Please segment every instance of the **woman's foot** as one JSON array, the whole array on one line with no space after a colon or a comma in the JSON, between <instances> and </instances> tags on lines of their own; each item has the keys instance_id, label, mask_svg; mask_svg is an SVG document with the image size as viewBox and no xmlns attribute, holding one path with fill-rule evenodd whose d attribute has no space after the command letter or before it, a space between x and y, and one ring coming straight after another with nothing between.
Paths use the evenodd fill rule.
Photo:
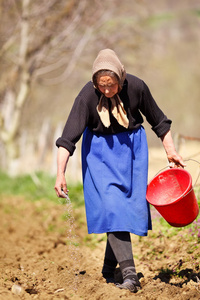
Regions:
<instances>
[{"instance_id":1,"label":"woman's foot","mask_svg":"<svg viewBox=\"0 0 200 300\"><path fill-rule=\"evenodd\" d=\"M136 285L131 279L127 279L121 284L117 283L116 286L121 289L125 289L130 291L134 293L135 293L141 289L140 285Z\"/></svg>"},{"instance_id":2,"label":"woman's foot","mask_svg":"<svg viewBox=\"0 0 200 300\"><path fill-rule=\"evenodd\" d=\"M102 274L104 279L105 277L106 283L115 283L114 274L113 272L105 272L103 273Z\"/></svg>"},{"instance_id":3,"label":"woman's foot","mask_svg":"<svg viewBox=\"0 0 200 300\"><path fill-rule=\"evenodd\" d=\"M115 281L114 277L109 277L111 278L104 278L106 279L106 283L115 283Z\"/></svg>"}]
</instances>

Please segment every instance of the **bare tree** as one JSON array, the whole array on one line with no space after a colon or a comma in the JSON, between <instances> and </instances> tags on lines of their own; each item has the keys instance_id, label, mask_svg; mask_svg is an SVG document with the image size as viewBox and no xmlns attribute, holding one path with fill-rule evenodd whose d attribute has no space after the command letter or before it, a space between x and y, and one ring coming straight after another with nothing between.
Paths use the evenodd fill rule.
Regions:
<instances>
[{"instance_id":1,"label":"bare tree","mask_svg":"<svg viewBox=\"0 0 200 300\"><path fill-rule=\"evenodd\" d=\"M29 96L32 82L38 77L42 77L46 84L56 84L67 78L75 66L77 61L92 35L93 32L107 17L101 5L97 1L83 0L44 0L37 0L33 1L29 0L1 0L0 5L0 13L2 24L0 31L1 37L0 61L1 65L0 69L2 76L0 86L0 140L4 146L8 163L18 156L17 140L23 108Z\"/></svg>"}]
</instances>

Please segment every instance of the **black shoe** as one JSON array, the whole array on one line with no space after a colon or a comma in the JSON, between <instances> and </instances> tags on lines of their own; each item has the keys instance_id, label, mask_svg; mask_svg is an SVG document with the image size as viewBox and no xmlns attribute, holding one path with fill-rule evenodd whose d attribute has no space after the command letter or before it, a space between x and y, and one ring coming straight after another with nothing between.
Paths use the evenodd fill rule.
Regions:
<instances>
[{"instance_id":1,"label":"black shoe","mask_svg":"<svg viewBox=\"0 0 200 300\"><path fill-rule=\"evenodd\" d=\"M104 272L102 273L103 277L104 279L105 277L106 283L115 283L114 274L113 272Z\"/></svg>"},{"instance_id":2,"label":"black shoe","mask_svg":"<svg viewBox=\"0 0 200 300\"><path fill-rule=\"evenodd\" d=\"M134 284L132 280L128 279L127 279L121 284L117 283L116 286L121 289L125 289L131 291L129 292L135 293L137 292L142 288L138 285Z\"/></svg>"},{"instance_id":3,"label":"black shoe","mask_svg":"<svg viewBox=\"0 0 200 300\"><path fill-rule=\"evenodd\" d=\"M106 279L106 283L115 283L114 277L109 277L111 278L104 278Z\"/></svg>"}]
</instances>

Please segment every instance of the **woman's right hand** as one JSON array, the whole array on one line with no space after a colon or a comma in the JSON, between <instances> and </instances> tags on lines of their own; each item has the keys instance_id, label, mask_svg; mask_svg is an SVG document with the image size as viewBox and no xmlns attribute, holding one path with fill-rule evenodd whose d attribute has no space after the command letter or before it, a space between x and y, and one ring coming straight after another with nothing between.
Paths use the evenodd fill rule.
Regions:
<instances>
[{"instance_id":1,"label":"woman's right hand","mask_svg":"<svg viewBox=\"0 0 200 300\"><path fill-rule=\"evenodd\" d=\"M64 174L59 174L61 175L57 175L57 177L54 189L55 189L56 193L58 197L65 198L68 193L67 185L66 181L65 176Z\"/></svg>"},{"instance_id":2,"label":"woman's right hand","mask_svg":"<svg viewBox=\"0 0 200 300\"><path fill-rule=\"evenodd\" d=\"M65 172L66 168L69 158L70 154L68 150L62 147L59 147L57 157L57 177L56 181L55 186L54 188L58 197L66 198L67 193L68 195L67 185L65 177Z\"/></svg>"}]
</instances>

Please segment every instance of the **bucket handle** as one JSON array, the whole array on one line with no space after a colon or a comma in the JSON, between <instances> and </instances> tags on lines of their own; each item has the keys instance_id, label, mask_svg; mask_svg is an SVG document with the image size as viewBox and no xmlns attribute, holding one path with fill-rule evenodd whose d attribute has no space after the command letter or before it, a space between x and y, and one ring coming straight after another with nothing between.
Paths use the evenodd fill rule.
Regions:
<instances>
[{"instance_id":1,"label":"bucket handle","mask_svg":"<svg viewBox=\"0 0 200 300\"><path fill-rule=\"evenodd\" d=\"M192 186L192 188L187 192L188 193L183 196L184 197L185 197L192 191L196 184L199 178L200 174L200 162L196 161L198 160L191 159L188 159L184 161L189 161L190 160L195 162L199 164L199 170L196 181L195 182L194 186ZM157 173L154 177L155 178L158 174L164 170L169 168L169 166L165 167L161 169Z\"/></svg>"},{"instance_id":2,"label":"bucket handle","mask_svg":"<svg viewBox=\"0 0 200 300\"><path fill-rule=\"evenodd\" d=\"M200 174L200 162L194 159L188 159L184 161L191 161L195 162L199 164L199 169L197 177L193 186L195 187L199 178Z\"/></svg>"},{"instance_id":3,"label":"bucket handle","mask_svg":"<svg viewBox=\"0 0 200 300\"><path fill-rule=\"evenodd\" d=\"M194 187L195 187L199 178L200 174L200 162L194 159L188 159L184 161L191 161L195 162L199 164L199 171L197 177L193 186ZM155 177L161 172L164 170L169 168L169 166L168 166L166 167L165 167L159 170L154 177Z\"/></svg>"}]
</instances>

